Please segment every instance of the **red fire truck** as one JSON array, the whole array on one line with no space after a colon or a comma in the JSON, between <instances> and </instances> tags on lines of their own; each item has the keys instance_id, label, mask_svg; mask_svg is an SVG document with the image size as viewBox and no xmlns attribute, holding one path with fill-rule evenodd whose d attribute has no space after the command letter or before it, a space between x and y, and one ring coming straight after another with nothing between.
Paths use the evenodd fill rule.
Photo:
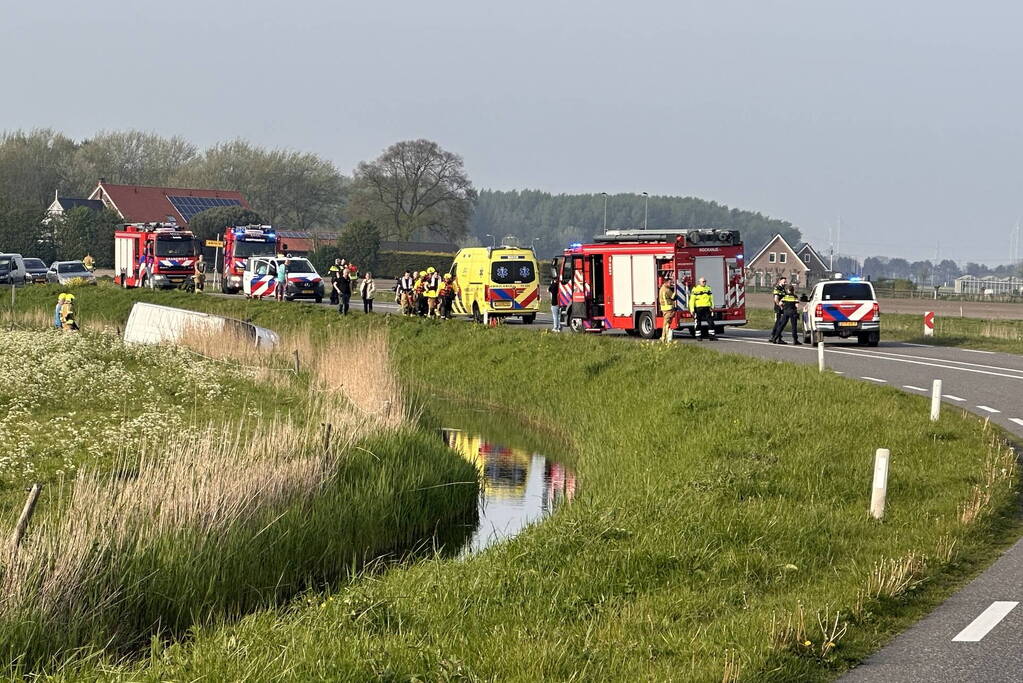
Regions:
<instances>
[{"instance_id":1,"label":"red fire truck","mask_svg":"<svg viewBox=\"0 0 1023 683\"><path fill-rule=\"evenodd\" d=\"M658 303L658 290L665 274L676 275L675 308L682 313L676 315L674 329L687 329L695 335L694 319L688 308L689 291L700 277L705 278L714 295L713 313L717 332L726 326L745 325L744 253L739 231L719 229L664 230L614 230L595 237L594 244L573 244L554 263L560 278L559 300L565 323L577 332L598 332L617 329L649 339L656 337L664 324Z\"/></svg>"},{"instance_id":2,"label":"red fire truck","mask_svg":"<svg viewBox=\"0 0 1023 683\"><path fill-rule=\"evenodd\" d=\"M222 292L231 294L238 293L242 288L242 276L249 257L272 257L277 254L278 238L274 228L268 225L248 225L228 228L223 236L224 248L224 256L221 284Z\"/></svg>"},{"instance_id":3,"label":"red fire truck","mask_svg":"<svg viewBox=\"0 0 1023 683\"><path fill-rule=\"evenodd\" d=\"M178 286L193 274L196 257L195 239L192 233L171 224L146 223L142 224L126 224L114 234L115 257L115 282L123 287L169 288Z\"/></svg>"}]
</instances>

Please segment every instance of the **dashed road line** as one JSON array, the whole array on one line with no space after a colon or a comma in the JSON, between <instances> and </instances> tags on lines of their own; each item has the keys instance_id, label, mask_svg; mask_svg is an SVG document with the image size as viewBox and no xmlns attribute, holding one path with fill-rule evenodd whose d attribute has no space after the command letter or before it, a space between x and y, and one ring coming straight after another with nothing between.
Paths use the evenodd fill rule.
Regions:
<instances>
[{"instance_id":1,"label":"dashed road line","mask_svg":"<svg viewBox=\"0 0 1023 683\"><path fill-rule=\"evenodd\" d=\"M923 388L911 385L903 385L903 388L922 392L926 392L927 390Z\"/></svg>"},{"instance_id":2,"label":"dashed road line","mask_svg":"<svg viewBox=\"0 0 1023 683\"><path fill-rule=\"evenodd\" d=\"M964 401L965 399L960 397L948 394L943 394L942 396L947 399L960 402Z\"/></svg>"},{"instance_id":3,"label":"dashed road line","mask_svg":"<svg viewBox=\"0 0 1023 683\"><path fill-rule=\"evenodd\" d=\"M862 376L861 379L881 383L887 383L887 380L883 379L866 376Z\"/></svg>"},{"instance_id":4,"label":"dashed road line","mask_svg":"<svg viewBox=\"0 0 1023 683\"><path fill-rule=\"evenodd\" d=\"M1023 419L1017 418L1009 418L1009 422L1010 421L1018 425L1023 426Z\"/></svg>"},{"instance_id":5,"label":"dashed road line","mask_svg":"<svg viewBox=\"0 0 1023 683\"><path fill-rule=\"evenodd\" d=\"M1002 412L1000 410L984 405L976 405L977 408L993 414Z\"/></svg>"},{"instance_id":6,"label":"dashed road line","mask_svg":"<svg viewBox=\"0 0 1023 683\"><path fill-rule=\"evenodd\" d=\"M972 622L952 639L953 642L979 642L1013 610L1019 603L1015 601L995 601Z\"/></svg>"},{"instance_id":7,"label":"dashed road line","mask_svg":"<svg viewBox=\"0 0 1023 683\"><path fill-rule=\"evenodd\" d=\"M993 355L996 352L989 351L970 349L961 349L962 351L974 353Z\"/></svg>"}]
</instances>

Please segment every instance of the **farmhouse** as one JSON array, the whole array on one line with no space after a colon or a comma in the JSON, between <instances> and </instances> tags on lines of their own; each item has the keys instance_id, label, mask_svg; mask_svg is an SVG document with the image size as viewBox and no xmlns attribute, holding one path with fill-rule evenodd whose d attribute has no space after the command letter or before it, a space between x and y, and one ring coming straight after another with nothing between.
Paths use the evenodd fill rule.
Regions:
<instances>
[{"instance_id":1,"label":"farmhouse","mask_svg":"<svg viewBox=\"0 0 1023 683\"><path fill-rule=\"evenodd\" d=\"M101 202L102 206L117 212L126 223L142 223L155 222L175 224L185 228L194 215L206 209L227 206L237 206L251 208L245 198L237 191L143 186L110 184L102 178L88 199Z\"/></svg>"},{"instance_id":2,"label":"farmhouse","mask_svg":"<svg viewBox=\"0 0 1023 683\"><path fill-rule=\"evenodd\" d=\"M768 287L774 284L777 279L783 276L789 278L790 283L800 286L805 285L810 268L780 234L776 234L754 257L747 262L747 281L751 284L758 287Z\"/></svg>"}]
</instances>

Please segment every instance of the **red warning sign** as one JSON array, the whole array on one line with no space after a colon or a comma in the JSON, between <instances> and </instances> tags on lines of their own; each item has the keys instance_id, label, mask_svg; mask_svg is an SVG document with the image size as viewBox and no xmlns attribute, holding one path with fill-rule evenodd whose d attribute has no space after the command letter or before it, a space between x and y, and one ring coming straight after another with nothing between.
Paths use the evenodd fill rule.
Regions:
<instances>
[{"instance_id":1,"label":"red warning sign","mask_svg":"<svg viewBox=\"0 0 1023 683\"><path fill-rule=\"evenodd\" d=\"M932 336L934 333L934 324L935 312L929 311L924 313L924 336Z\"/></svg>"}]
</instances>

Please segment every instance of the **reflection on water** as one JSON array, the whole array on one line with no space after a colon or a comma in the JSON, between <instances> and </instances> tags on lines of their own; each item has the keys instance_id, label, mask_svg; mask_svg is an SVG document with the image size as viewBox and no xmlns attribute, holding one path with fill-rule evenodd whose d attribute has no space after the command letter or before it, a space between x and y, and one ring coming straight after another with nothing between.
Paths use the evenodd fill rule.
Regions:
<instances>
[{"instance_id":1,"label":"reflection on water","mask_svg":"<svg viewBox=\"0 0 1023 683\"><path fill-rule=\"evenodd\" d=\"M560 503L573 498L576 486L575 474L570 469L539 454L489 441L485 437L455 429L441 429L442 435L449 446L475 465L483 476L483 487L479 507L479 525L462 553L474 553L517 534L531 523L547 515Z\"/></svg>"}]
</instances>

